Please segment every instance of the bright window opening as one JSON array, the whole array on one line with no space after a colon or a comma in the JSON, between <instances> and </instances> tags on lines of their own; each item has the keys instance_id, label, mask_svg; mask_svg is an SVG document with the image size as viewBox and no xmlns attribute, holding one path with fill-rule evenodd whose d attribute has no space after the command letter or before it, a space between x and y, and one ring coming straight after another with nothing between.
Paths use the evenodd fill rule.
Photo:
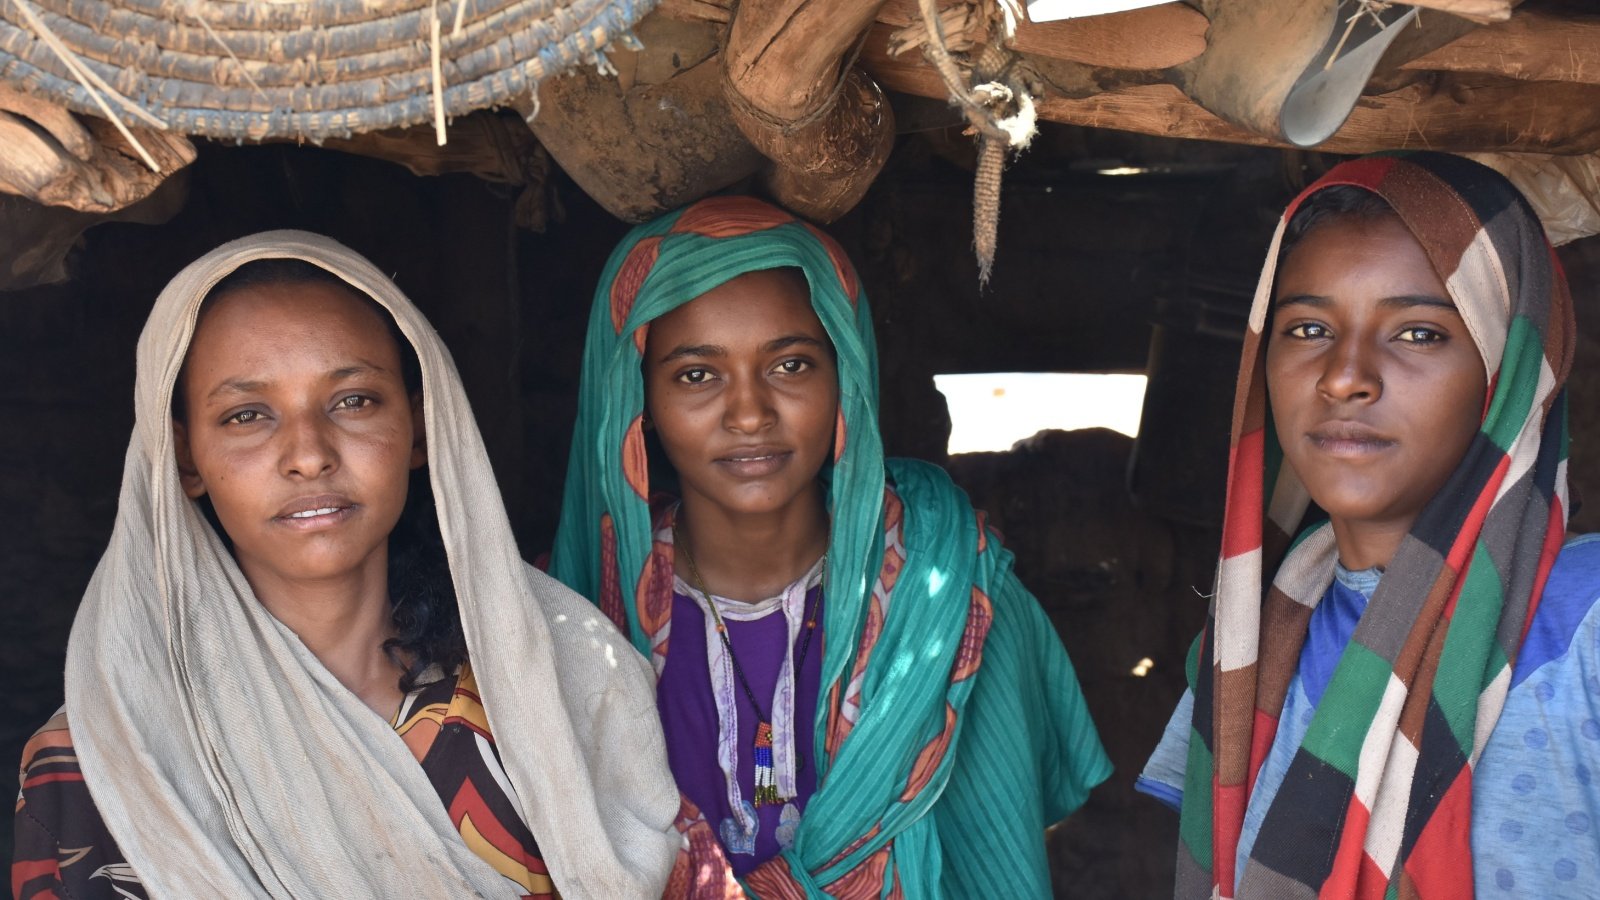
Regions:
<instances>
[{"instance_id":1,"label":"bright window opening","mask_svg":"<svg viewBox=\"0 0 1600 900\"><path fill-rule=\"evenodd\" d=\"M1103 427L1136 437L1147 379L1143 374L1026 373L936 374L935 385L946 399L952 423L948 449L950 454L1009 450L1014 443L1045 429L1072 430Z\"/></svg>"}]
</instances>

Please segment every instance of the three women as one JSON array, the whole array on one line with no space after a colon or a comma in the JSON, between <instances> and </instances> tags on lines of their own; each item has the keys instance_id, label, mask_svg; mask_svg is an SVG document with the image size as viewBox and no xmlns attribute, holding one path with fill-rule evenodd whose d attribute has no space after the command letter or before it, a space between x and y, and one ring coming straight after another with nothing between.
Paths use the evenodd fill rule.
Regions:
<instances>
[{"instance_id":1,"label":"three women","mask_svg":"<svg viewBox=\"0 0 1600 900\"><path fill-rule=\"evenodd\" d=\"M16 892L266 895L656 895L691 896L907 896L1048 895L1042 828L1071 811L1109 771L1064 651L994 535L937 468L882 458L870 313L851 264L826 236L781 211L745 198L713 198L636 229L611 258L595 304L553 574L595 600L652 664L656 684L594 611L518 562L478 438L442 346L391 284L349 252L310 236L275 233L223 248L188 268L161 297L141 344L139 411L114 541L86 598L69 655L67 713L30 744L20 807ZM1192 661L1191 689L1141 783L1183 811L1179 896L1550 894L1599 878L1589 788L1600 729L1587 705L1600 544L1563 541L1566 510L1562 384L1572 357L1571 304L1533 213L1498 175L1456 158L1424 155L1347 163L1289 208L1256 299L1241 369L1225 538L1213 617ZM253 259L302 260L264 276ZM427 462L429 505L409 474Z\"/></svg>"}]
</instances>

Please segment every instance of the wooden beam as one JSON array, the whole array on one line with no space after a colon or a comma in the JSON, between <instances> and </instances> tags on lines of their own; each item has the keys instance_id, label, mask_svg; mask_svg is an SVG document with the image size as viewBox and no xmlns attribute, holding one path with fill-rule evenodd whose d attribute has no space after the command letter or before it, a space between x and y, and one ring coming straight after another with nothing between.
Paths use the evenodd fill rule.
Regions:
<instances>
[{"instance_id":1,"label":"wooden beam","mask_svg":"<svg viewBox=\"0 0 1600 900\"><path fill-rule=\"evenodd\" d=\"M1041 118L1048 121L1137 132L1172 138L1196 139L1263 146L1288 146L1226 122L1197 104L1172 85L1153 85L1116 89L1081 99L1047 97L1035 99Z\"/></svg>"},{"instance_id":2,"label":"wooden beam","mask_svg":"<svg viewBox=\"0 0 1600 900\"><path fill-rule=\"evenodd\" d=\"M1489 73L1526 81L1557 81L1600 84L1600 12L1579 12L1575 7L1557 11L1546 8L1521 9L1508 21L1476 29L1442 47L1403 65L1405 70Z\"/></svg>"},{"instance_id":3,"label":"wooden beam","mask_svg":"<svg viewBox=\"0 0 1600 900\"><path fill-rule=\"evenodd\" d=\"M1208 21L1201 12L1183 3L1173 2L1125 12L1042 23L1019 22L1012 50L1093 65L1134 69L1163 69L1192 59L1205 49ZM877 17L878 24L898 28L923 28L917 0L887 0Z\"/></svg>"},{"instance_id":4,"label":"wooden beam","mask_svg":"<svg viewBox=\"0 0 1600 900\"><path fill-rule=\"evenodd\" d=\"M67 280L66 257L87 229L106 222L132 222L142 224L162 224L174 217L183 208L188 196L187 172L181 171L162 181L147 197L122 208L107 212L87 212L64 205L46 205L6 193L0 193L0 246L6 249L0 256L0 292L23 289Z\"/></svg>"},{"instance_id":5,"label":"wooden beam","mask_svg":"<svg viewBox=\"0 0 1600 900\"><path fill-rule=\"evenodd\" d=\"M77 116L6 85L0 85L0 192L22 196L44 205L66 207L84 212L105 213L121 209L147 198L173 173L194 161L194 145L183 135L135 127L131 130L161 171L151 171L125 137L108 120L91 116Z\"/></svg>"},{"instance_id":6,"label":"wooden beam","mask_svg":"<svg viewBox=\"0 0 1600 900\"><path fill-rule=\"evenodd\" d=\"M766 115L790 121L813 113L826 103L838 80L840 61L847 56L861 34L872 23L881 0L741 0L723 52L728 81L740 96Z\"/></svg>"},{"instance_id":7,"label":"wooden beam","mask_svg":"<svg viewBox=\"0 0 1600 900\"><path fill-rule=\"evenodd\" d=\"M591 66L581 66L540 84L541 110L530 124L533 133L566 173L594 200L616 217L636 224L705 196L758 171L764 161L762 155L745 140L732 120L724 94L720 58L709 59L660 85L637 85L624 92L617 79L600 74ZM671 48L647 44L645 52L669 53Z\"/></svg>"},{"instance_id":8,"label":"wooden beam","mask_svg":"<svg viewBox=\"0 0 1600 900\"><path fill-rule=\"evenodd\" d=\"M333 138L322 142L322 147L393 162L420 176L466 173L494 183L521 185L544 180L548 166L536 140L524 121L514 113L479 110L450 122L448 144L439 145L432 124L362 134L347 138Z\"/></svg>"},{"instance_id":9,"label":"wooden beam","mask_svg":"<svg viewBox=\"0 0 1600 900\"><path fill-rule=\"evenodd\" d=\"M1600 150L1600 88L1572 85L1543 85L1538 88L1507 81L1457 82L1437 91L1426 85L1415 85L1390 94L1363 98L1337 133L1315 149L1355 154L1398 149L1426 149L1453 152L1534 152L1573 155ZM1045 119L1183 137L1272 146L1286 146L1228 125L1185 97L1175 87L1161 85L1121 89L1081 101L1045 99L1039 106Z\"/></svg>"},{"instance_id":10,"label":"wooden beam","mask_svg":"<svg viewBox=\"0 0 1600 900\"><path fill-rule=\"evenodd\" d=\"M1187 61L1204 50L1208 22L1203 14L1183 2L1171 2L1162 5L1112 14L1043 23L1019 22L1014 50L1094 65L1124 68L1164 68ZM656 11L663 16L684 21L728 23L731 19L732 0L662 0ZM897 28L922 25L917 0L887 0L876 14L876 23ZM941 7L952 8L957 4L942 0Z\"/></svg>"},{"instance_id":11,"label":"wooden beam","mask_svg":"<svg viewBox=\"0 0 1600 900\"><path fill-rule=\"evenodd\" d=\"M1565 83L1528 83L1479 75L1441 75L1438 79L1417 83L1387 94L1361 99L1342 129L1316 149L1342 153L1361 153L1392 149L1431 149L1449 151L1505 151L1574 154L1600 150L1600 86ZM1035 98L1040 117L1048 121L1181 138L1219 141L1262 146L1290 146L1223 121L1168 84L1121 87L1078 99L1048 95ZM869 41L862 60L868 71L890 90L944 100L945 86L931 66L919 59L890 59L883 50L882 30Z\"/></svg>"},{"instance_id":12,"label":"wooden beam","mask_svg":"<svg viewBox=\"0 0 1600 900\"><path fill-rule=\"evenodd\" d=\"M708 22L725 24L731 21L731 0L661 0L656 9L656 13L671 19L688 22Z\"/></svg>"},{"instance_id":13,"label":"wooden beam","mask_svg":"<svg viewBox=\"0 0 1600 900\"><path fill-rule=\"evenodd\" d=\"M1504 21L1511 18L1513 7L1521 0L1401 0L1404 4L1421 8L1437 10L1480 22L1489 22Z\"/></svg>"},{"instance_id":14,"label":"wooden beam","mask_svg":"<svg viewBox=\"0 0 1600 900\"><path fill-rule=\"evenodd\" d=\"M853 53L884 0L740 0L722 55L728 109L741 134L773 164L764 181L781 204L811 219L829 223L856 205L886 161L894 140L893 114L880 88L852 64Z\"/></svg>"}]
</instances>

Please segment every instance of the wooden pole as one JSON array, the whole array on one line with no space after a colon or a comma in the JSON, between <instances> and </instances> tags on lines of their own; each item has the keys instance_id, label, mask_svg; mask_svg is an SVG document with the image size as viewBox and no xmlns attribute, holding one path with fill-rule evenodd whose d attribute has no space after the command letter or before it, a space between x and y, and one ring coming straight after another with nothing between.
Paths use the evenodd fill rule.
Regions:
<instances>
[{"instance_id":1,"label":"wooden pole","mask_svg":"<svg viewBox=\"0 0 1600 900\"><path fill-rule=\"evenodd\" d=\"M805 216L825 223L836 219L859 201L887 158L893 142L893 117L884 94L871 78L854 68L855 51L884 0L744 0L737 8L723 55L726 78L725 90L735 124L751 144L773 163L765 181L779 203Z\"/></svg>"}]
</instances>

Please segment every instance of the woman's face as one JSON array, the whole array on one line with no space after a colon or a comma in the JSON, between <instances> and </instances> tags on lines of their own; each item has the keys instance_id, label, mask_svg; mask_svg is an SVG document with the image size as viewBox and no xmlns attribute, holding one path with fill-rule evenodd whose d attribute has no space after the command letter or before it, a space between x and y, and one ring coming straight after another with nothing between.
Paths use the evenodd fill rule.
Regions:
<instances>
[{"instance_id":1,"label":"woman's face","mask_svg":"<svg viewBox=\"0 0 1600 900\"><path fill-rule=\"evenodd\" d=\"M184 488L191 498L209 495L242 569L254 583L265 576L286 584L325 581L360 571L382 571L387 559L387 540L404 507L410 471L425 462L419 396L411 397L403 381L399 349L379 313L345 288L320 282L242 286L213 300L198 324L177 389L184 392L186 421L175 424L176 446Z\"/></svg>"},{"instance_id":2,"label":"woman's face","mask_svg":"<svg viewBox=\"0 0 1600 900\"><path fill-rule=\"evenodd\" d=\"M1487 390L1484 364L1460 315L1419 243L1396 216L1342 217L1317 225L1293 249L1278 272L1266 363L1268 397L1285 458L1335 524L1371 524L1403 533L1458 466L1480 425Z\"/></svg>"},{"instance_id":3,"label":"woman's face","mask_svg":"<svg viewBox=\"0 0 1600 900\"><path fill-rule=\"evenodd\" d=\"M711 503L733 515L779 511L813 485L832 448L838 404L837 372L831 344L811 305L806 281L792 270L763 270L743 274L654 320L649 328L644 367L647 410L662 447L678 475L686 504Z\"/></svg>"}]
</instances>

